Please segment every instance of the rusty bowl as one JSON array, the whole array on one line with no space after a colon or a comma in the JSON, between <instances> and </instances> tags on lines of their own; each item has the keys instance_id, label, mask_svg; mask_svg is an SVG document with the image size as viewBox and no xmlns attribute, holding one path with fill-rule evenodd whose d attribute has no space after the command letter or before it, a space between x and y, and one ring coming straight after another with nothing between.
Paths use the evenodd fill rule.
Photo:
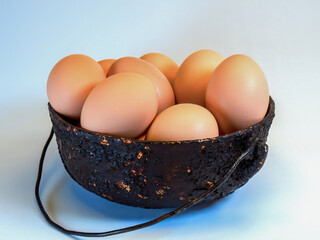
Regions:
<instances>
[{"instance_id":1,"label":"rusty bowl","mask_svg":"<svg viewBox=\"0 0 320 240\"><path fill-rule=\"evenodd\" d=\"M240 155L247 149L254 138L260 138L253 151L240 164L227 181L205 200L212 200L224 197L242 186L255 174L259 171L265 162L268 150L267 139L268 133L275 115L275 104L270 96L269 107L265 117L262 121L245 129L227 135L206 139L186 141L145 141L111 136L86 130L80 127L77 121L64 118L59 114L48 104L51 119L60 155L66 170L74 180L86 189L102 197L114 202L127 205L146 208L157 208L178 207L202 193L218 180Z\"/></svg>"}]
</instances>

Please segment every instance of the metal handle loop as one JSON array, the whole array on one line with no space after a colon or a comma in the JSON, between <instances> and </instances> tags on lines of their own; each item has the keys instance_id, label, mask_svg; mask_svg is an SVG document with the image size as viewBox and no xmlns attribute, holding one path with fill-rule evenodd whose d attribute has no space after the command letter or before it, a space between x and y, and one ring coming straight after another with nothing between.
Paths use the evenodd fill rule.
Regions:
<instances>
[{"instance_id":1,"label":"metal handle loop","mask_svg":"<svg viewBox=\"0 0 320 240\"><path fill-rule=\"evenodd\" d=\"M64 233L68 235L73 235L89 237L103 237L120 234L128 232L137 230L151 226L164 220L168 218L176 215L184 211L197 203L203 199L207 197L229 178L241 161L253 150L255 146L258 141L258 136L253 140L247 150L243 153L237 159L233 164L217 182L213 184L204 192L192 200L178 208L170 212L152 220L139 224L119 229L102 232L85 232L70 230L63 227L52 220L46 211L41 201L39 191L43 168L43 165L47 149L52 139L54 133L52 128L49 136L44 146L40 159L37 178L35 188L35 195L38 206L42 214L46 220L51 226Z\"/></svg>"}]
</instances>

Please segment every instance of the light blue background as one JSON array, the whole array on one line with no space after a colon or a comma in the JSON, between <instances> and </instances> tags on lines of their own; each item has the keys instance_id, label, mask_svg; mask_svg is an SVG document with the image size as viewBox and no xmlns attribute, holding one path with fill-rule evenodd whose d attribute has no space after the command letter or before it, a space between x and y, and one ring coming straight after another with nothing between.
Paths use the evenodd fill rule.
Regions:
<instances>
[{"instance_id":1,"label":"light blue background","mask_svg":"<svg viewBox=\"0 0 320 240\"><path fill-rule=\"evenodd\" d=\"M262 1L249 0L245 1L192 1L188 0L136 1L79 0L49 1L0 1L0 4L0 192L0 239L70 239L47 225L36 207L33 190L40 151L50 129L50 122L47 111L46 80L53 65L64 56L74 53L86 54L98 60L128 56L140 56L149 52L161 52L171 57L179 63L194 51L205 48L216 50L226 57L236 53L244 53L256 60L265 72L269 83L271 95L275 99L277 115L271 130L269 140L270 150L266 165L249 183L230 196L209 207L199 207L150 228L119 236L114 236L109 239L316 239L320 238L319 204L320 200L318 142L320 115L320 80L320 28L319 1L278 0ZM158 216L167 210L143 210L111 203L84 190L72 181L63 168L54 142L49 149L42 191L42 196L49 211L59 222L71 228L90 231L111 229L134 224Z\"/></svg>"}]
</instances>

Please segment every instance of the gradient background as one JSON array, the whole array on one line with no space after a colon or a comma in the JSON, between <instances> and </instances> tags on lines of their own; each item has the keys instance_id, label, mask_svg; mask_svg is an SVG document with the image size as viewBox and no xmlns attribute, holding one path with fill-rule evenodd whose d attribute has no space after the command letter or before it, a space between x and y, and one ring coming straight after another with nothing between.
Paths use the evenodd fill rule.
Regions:
<instances>
[{"instance_id":1,"label":"gradient background","mask_svg":"<svg viewBox=\"0 0 320 240\"><path fill-rule=\"evenodd\" d=\"M86 54L98 60L128 56L139 56L152 51L167 54L180 64L188 55L197 50L207 48L216 50L226 57L239 52L248 55L258 62L264 71L269 82L270 92L276 103L276 116L268 141L270 152L264 168L246 185L233 194L211 206L198 206L180 215L150 228L123 235L110 237L110 239L307 239L320 239L320 221L319 153L320 95L320 1L316 0L222 1L190 1L186 0L138 1L77 0L41 1L0 1L0 222L0 239L71 239L47 225L37 208L33 192L38 161L42 147L50 129L50 122L47 109L46 80L53 65L64 56L74 53ZM91 231L107 230L135 224L158 216L168 210L144 210L111 203L84 190L71 180L62 166L55 142L49 148L41 194L47 208L51 215L68 228Z\"/></svg>"}]
</instances>

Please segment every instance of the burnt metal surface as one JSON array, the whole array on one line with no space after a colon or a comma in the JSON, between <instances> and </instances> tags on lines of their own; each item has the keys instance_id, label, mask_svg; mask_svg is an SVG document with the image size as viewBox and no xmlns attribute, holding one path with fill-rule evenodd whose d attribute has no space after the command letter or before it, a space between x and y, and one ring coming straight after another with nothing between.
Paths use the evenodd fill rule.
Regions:
<instances>
[{"instance_id":1,"label":"burnt metal surface","mask_svg":"<svg viewBox=\"0 0 320 240\"><path fill-rule=\"evenodd\" d=\"M238 167L228 180L212 194L208 200L218 199L231 193L243 185L256 173L261 169L267 156L268 148L266 144L268 133L275 114L275 106L274 102L270 96L270 104L265 118L257 124L243 130L227 135L209 139L187 141L161 142L145 141L123 138L119 138L82 129L75 121L66 119L59 115L49 104L49 111L60 155L66 169L73 179L86 189L108 200L127 205L148 208L178 207L200 194L220 178L240 155L249 147L250 143L255 137L259 137L259 141L254 150Z\"/></svg>"}]
</instances>

